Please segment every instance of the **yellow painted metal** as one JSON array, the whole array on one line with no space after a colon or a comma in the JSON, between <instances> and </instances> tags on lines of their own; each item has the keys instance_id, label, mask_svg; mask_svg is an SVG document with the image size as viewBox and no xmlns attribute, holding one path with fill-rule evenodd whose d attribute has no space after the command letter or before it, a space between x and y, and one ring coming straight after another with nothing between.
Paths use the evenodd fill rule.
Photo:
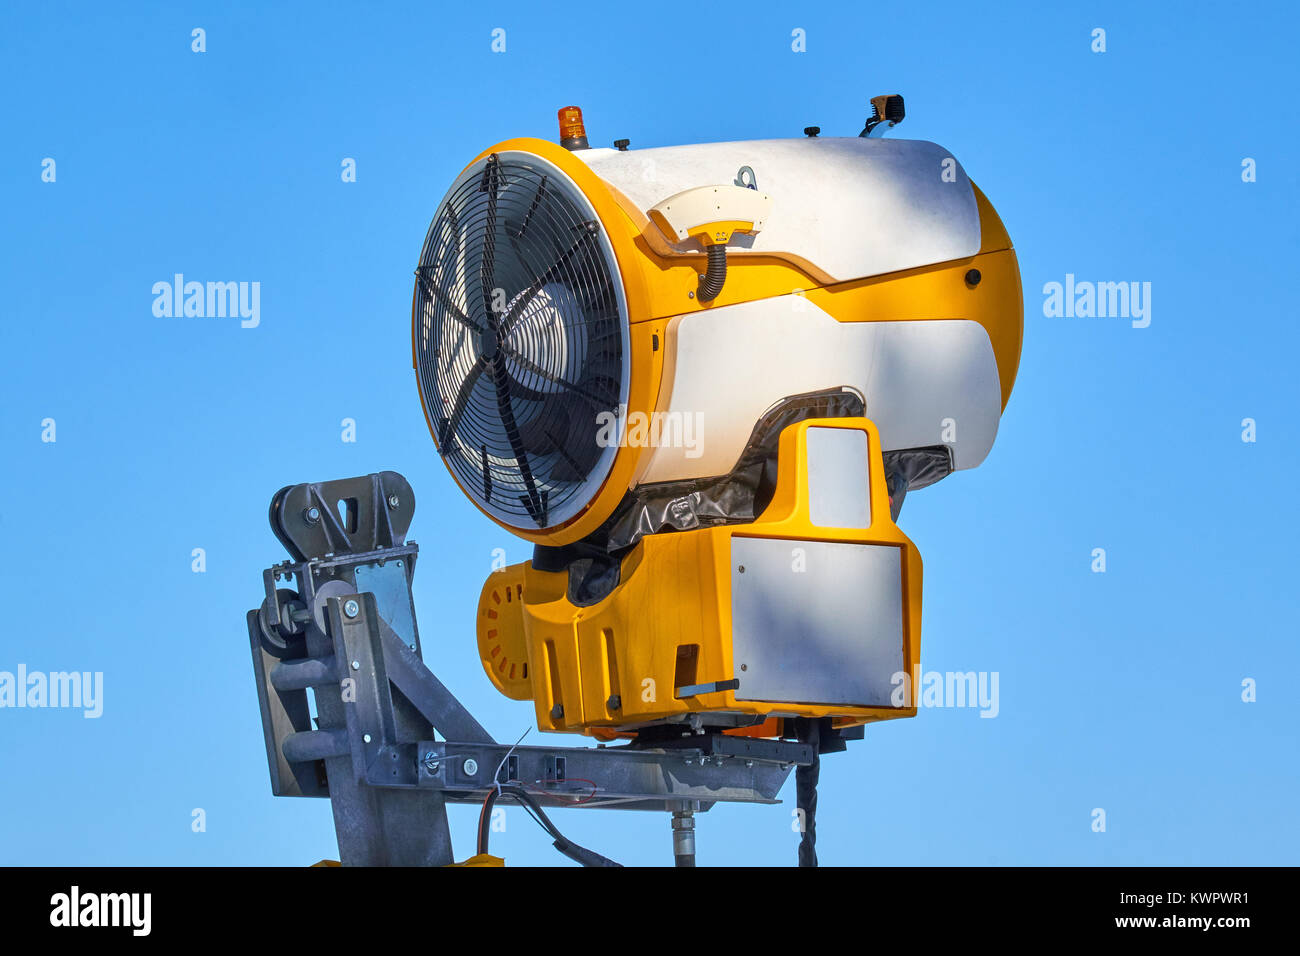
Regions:
<instances>
[{"instance_id":1,"label":"yellow painted metal","mask_svg":"<svg viewBox=\"0 0 1300 956\"><path fill-rule=\"evenodd\" d=\"M490 854L477 854L462 862L449 864L452 867L504 867L505 863L504 859Z\"/></svg>"},{"instance_id":2,"label":"yellow painted metal","mask_svg":"<svg viewBox=\"0 0 1300 956\"><path fill-rule=\"evenodd\" d=\"M1023 329L1023 302L1017 258L1000 218L977 187L975 193L983 237L978 254L951 262L841 283L795 253L758 253L729 249L727 281L718 297L702 303L695 294L707 263L704 251L681 252L669 245L659 227L621 192L601 178L574 153L549 141L524 137L501 142L475 157L470 166L494 153L517 151L534 154L558 167L589 199L611 244L622 279L628 310L630 363L628 413L650 414L656 409L665 372L664 328L673 317L770 297L800 294L839 321L920 321L942 319L970 319L980 324L989 336L999 370L1003 408L1009 398L1019 364ZM620 448L608 477L584 510L561 525L542 529L512 526L483 511L506 530L535 543L557 546L579 541L598 529L622 499L651 448L633 445ZM973 285L966 278L971 269L979 270L981 280ZM425 416L435 440L437 431L425 407ZM780 215L779 198L772 215Z\"/></svg>"},{"instance_id":3,"label":"yellow painted metal","mask_svg":"<svg viewBox=\"0 0 1300 956\"><path fill-rule=\"evenodd\" d=\"M919 670L922 563L918 550L891 520L877 428L864 418L808 419L785 429L780 436L777 485L772 501L754 523L651 535L642 539L622 561L619 587L603 601L591 607L577 607L567 599L567 573L536 571L529 562L493 573L484 587L477 624L482 662L494 684L510 698L534 700L539 729L585 733L607 738L631 725L699 712L728 712L747 715L833 716L840 726L915 715L915 702L900 698L908 706L878 707L737 700L731 689L678 699L675 688L741 678L735 669L731 636L731 540L736 537L862 543L893 546L900 550L904 599L903 661L910 688ZM806 435L812 426L864 430L869 441L871 526L865 529L836 529L817 526L810 521ZM520 653L527 658L527 678L519 667L510 679L500 665L501 654L513 662Z\"/></svg>"},{"instance_id":4,"label":"yellow painted metal","mask_svg":"<svg viewBox=\"0 0 1300 956\"><path fill-rule=\"evenodd\" d=\"M750 221L730 220L704 224L689 231L690 237L698 239L704 246L715 245L725 245L729 243L734 233L744 233L753 232L754 223Z\"/></svg>"},{"instance_id":5,"label":"yellow painted metal","mask_svg":"<svg viewBox=\"0 0 1300 956\"><path fill-rule=\"evenodd\" d=\"M506 696L516 700L531 699L531 688L528 653L522 610L525 565L519 564L495 570L482 589L477 612L477 637L480 656L489 677L498 690Z\"/></svg>"}]
</instances>

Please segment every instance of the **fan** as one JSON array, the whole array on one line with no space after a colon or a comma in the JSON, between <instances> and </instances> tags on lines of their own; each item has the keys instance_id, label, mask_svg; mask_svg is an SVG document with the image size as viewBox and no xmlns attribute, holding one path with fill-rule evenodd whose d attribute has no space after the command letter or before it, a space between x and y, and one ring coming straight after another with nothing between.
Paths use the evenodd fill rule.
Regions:
<instances>
[{"instance_id":1,"label":"fan","mask_svg":"<svg viewBox=\"0 0 1300 956\"><path fill-rule=\"evenodd\" d=\"M468 167L444 198L427 233L416 274L413 316L417 375L422 398L440 452L459 484L485 511L512 527L548 528L562 523L581 511L607 476L617 450L615 442L601 441L603 412L620 421L627 398L627 332L621 280L611 246L590 203L562 172L537 157L515 153L492 154Z\"/></svg>"}]
</instances>

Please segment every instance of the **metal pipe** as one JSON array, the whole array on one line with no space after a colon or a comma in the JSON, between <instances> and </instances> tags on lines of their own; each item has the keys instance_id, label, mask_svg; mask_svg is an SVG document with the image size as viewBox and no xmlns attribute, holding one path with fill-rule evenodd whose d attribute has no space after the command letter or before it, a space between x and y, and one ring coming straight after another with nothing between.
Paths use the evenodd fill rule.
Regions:
<instances>
[{"instance_id":1,"label":"metal pipe","mask_svg":"<svg viewBox=\"0 0 1300 956\"><path fill-rule=\"evenodd\" d=\"M273 667L270 672L271 685L277 690L283 692L299 690L326 684L339 683L335 657L331 655L327 657L280 662Z\"/></svg>"},{"instance_id":2,"label":"metal pipe","mask_svg":"<svg viewBox=\"0 0 1300 956\"><path fill-rule=\"evenodd\" d=\"M349 753L347 732L343 729L306 731L293 733L284 738L281 748L285 758L291 763L302 763L345 755Z\"/></svg>"},{"instance_id":3,"label":"metal pipe","mask_svg":"<svg viewBox=\"0 0 1300 956\"><path fill-rule=\"evenodd\" d=\"M673 835L673 845L676 867L695 867L695 829L694 810L687 809L673 811L671 824Z\"/></svg>"}]
</instances>

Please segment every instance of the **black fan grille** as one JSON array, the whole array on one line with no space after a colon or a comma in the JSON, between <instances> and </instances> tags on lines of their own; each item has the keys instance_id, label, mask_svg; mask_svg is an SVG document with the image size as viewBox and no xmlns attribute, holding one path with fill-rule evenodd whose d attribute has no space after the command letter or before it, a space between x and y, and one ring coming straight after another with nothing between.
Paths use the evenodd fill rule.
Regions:
<instances>
[{"instance_id":1,"label":"black fan grille","mask_svg":"<svg viewBox=\"0 0 1300 956\"><path fill-rule=\"evenodd\" d=\"M517 527L548 527L567 519L588 503L593 483L602 481L613 459L608 416L618 416L625 398L625 330L612 259L591 208L560 173L541 163L492 156L460 178L445 199L427 234L418 268L413 312L418 381L440 453L463 487L490 512Z\"/></svg>"}]
</instances>

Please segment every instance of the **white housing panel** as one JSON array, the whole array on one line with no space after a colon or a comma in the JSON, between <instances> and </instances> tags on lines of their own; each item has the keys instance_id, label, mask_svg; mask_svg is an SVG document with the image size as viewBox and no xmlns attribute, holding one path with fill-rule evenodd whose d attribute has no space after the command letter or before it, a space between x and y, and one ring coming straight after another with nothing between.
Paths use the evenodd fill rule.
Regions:
<instances>
[{"instance_id":1,"label":"white housing panel","mask_svg":"<svg viewBox=\"0 0 1300 956\"><path fill-rule=\"evenodd\" d=\"M760 234L736 237L732 248L795 254L809 261L840 282L973 256L980 248L979 218L973 192L963 169L945 149L931 142L913 140L821 137L687 145L628 151L606 149L578 150L574 154L645 212L670 196L695 187L724 184L745 185L739 182L741 167L752 169L756 189L772 198L771 213Z\"/></svg>"},{"instance_id":2,"label":"white housing panel","mask_svg":"<svg viewBox=\"0 0 1300 956\"><path fill-rule=\"evenodd\" d=\"M753 538L736 535L731 538L732 637L738 700L748 700L888 707L904 665L905 606L902 585L901 549L893 546L852 543ZM790 549L795 542L804 551L808 573L790 573Z\"/></svg>"},{"instance_id":3,"label":"white housing panel","mask_svg":"<svg viewBox=\"0 0 1300 956\"><path fill-rule=\"evenodd\" d=\"M653 450L635 484L723 475L734 467L757 422L771 405L789 396L845 385L858 389L866 400L866 414L879 428L883 451L945 444L952 449L955 469L979 466L994 442L1001 414L1001 392L996 360L987 333L977 322L957 319L887 322L840 322L803 297L791 295L726 306L673 319L666 332L666 368L673 370L663 384L659 402L660 420L682 422L694 414L695 447L659 447Z\"/></svg>"}]
</instances>

